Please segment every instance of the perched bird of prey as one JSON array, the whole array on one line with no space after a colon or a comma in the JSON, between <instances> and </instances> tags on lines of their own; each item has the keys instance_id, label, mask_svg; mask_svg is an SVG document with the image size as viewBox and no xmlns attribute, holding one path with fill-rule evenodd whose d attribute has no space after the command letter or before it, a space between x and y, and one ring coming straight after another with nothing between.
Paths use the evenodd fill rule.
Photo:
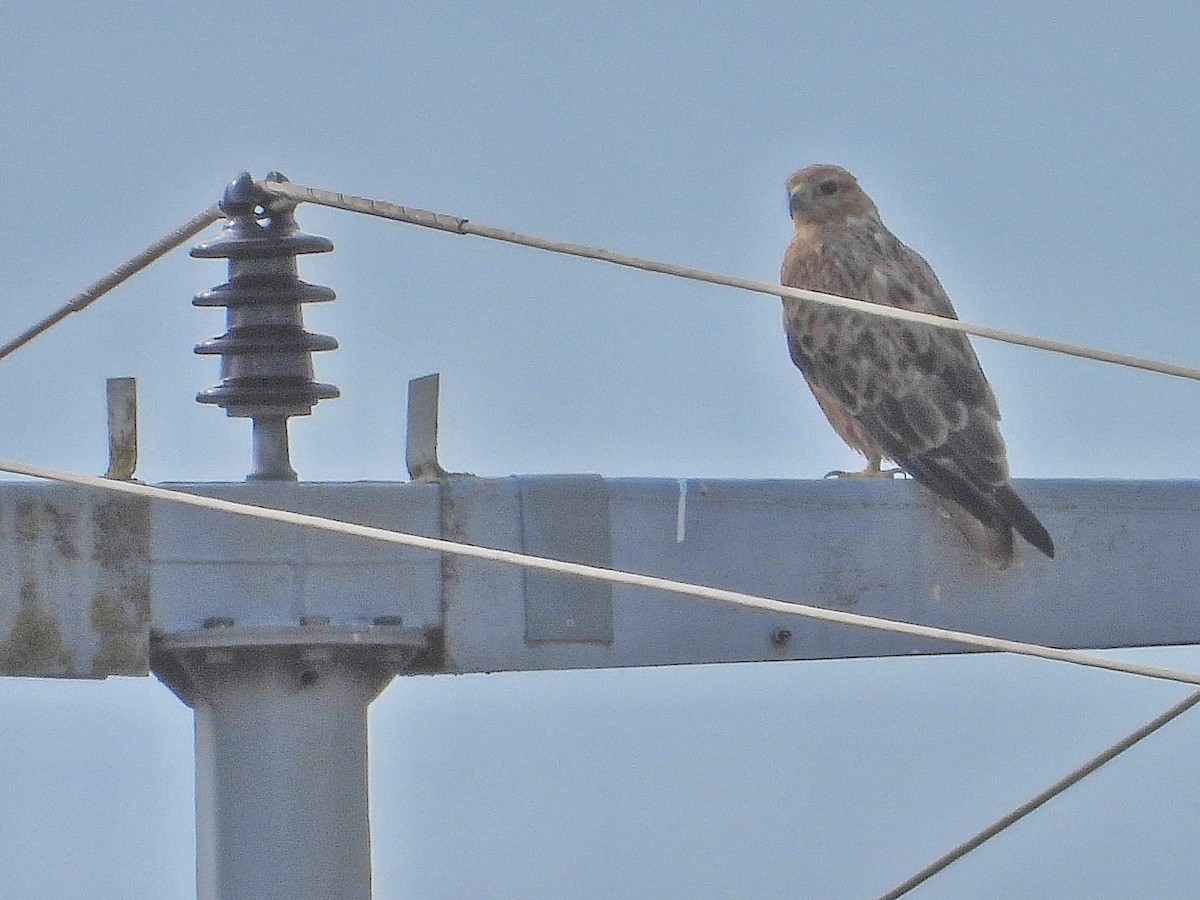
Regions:
<instances>
[{"instance_id":1,"label":"perched bird of prey","mask_svg":"<svg viewBox=\"0 0 1200 900\"><path fill-rule=\"evenodd\" d=\"M790 353L837 434L869 461L861 476L886 476L880 461L890 459L937 496L939 504L992 565L1005 568L1013 561L1013 528L1049 558L1055 554L1052 537L1011 487L997 401L965 333L858 313L811 301L784 298L784 324ZM848 171L832 165L812 165L797 172L786 181L795 234L783 260L782 284L957 319L952 303L926 260L895 237L883 223L874 203Z\"/></svg>"}]
</instances>

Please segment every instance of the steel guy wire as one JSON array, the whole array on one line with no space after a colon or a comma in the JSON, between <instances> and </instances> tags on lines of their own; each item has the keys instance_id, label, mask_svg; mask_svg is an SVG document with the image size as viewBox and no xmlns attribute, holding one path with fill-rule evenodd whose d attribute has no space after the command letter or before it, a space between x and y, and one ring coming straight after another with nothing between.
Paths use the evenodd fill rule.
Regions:
<instances>
[{"instance_id":1,"label":"steel guy wire","mask_svg":"<svg viewBox=\"0 0 1200 900\"><path fill-rule=\"evenodd\" d=\"M1199 381L1200 369L1075 343L1040 337L803 289L561 241L476 223L468 219L291 183L262 181L254 183L266 194L298 202L308 202L462 235L473 235L652 272L770 295L807 300L883 317L923 324L1031 348ZM1 360L74 312L81 310L223 216L215 205L192 218L73 297L69 302L0 348Z\"/></svg>"},{"instance_id":2,"label":"steel guy wire","mask_svg":"<svg viewBox=\"0 0 1200 900\"><path fill-rule=\"evenodd\" d=\"M896 887L882 895L879 900L896 900L966 855L1100 768L1110 761L1187 711L1200 702L1200 691L1193 693L1152 720L1112 745L1025 803L1013 810L927 866Z\"/></svg>"},{"instance_id":3,"label":"steel guy wire","mask_svg":"<svg viewBox=\"0 0 1200 900\"><path fill-rule=\"evenodd\" d=\"M71 314L82 310L105 294L183 243L222 217L222 213L217 206L212 206L191 218L74 296L64 305L26 330L20 335L0 347L0 360L6 357Z\"/></svg>"},{"instance_id":4,"label":"steel guy wire","mask_svg":"<svg viewBox=\"0 0 1200 900\"><path fill-rule=\"evenodd\" d=\"M1037 349L1200 381L1200 369L1053 339L1049 339L824 293L788 287L774 283L634 256L619 252L570 243L480 224L468 219L320 189L287 182L255 182L265 193L297 202L308 202L462 235L473 235L553 252L602 261L622 266L764 294L812 301L879 316L928 325Z\"/></svg>"}]
</instances>

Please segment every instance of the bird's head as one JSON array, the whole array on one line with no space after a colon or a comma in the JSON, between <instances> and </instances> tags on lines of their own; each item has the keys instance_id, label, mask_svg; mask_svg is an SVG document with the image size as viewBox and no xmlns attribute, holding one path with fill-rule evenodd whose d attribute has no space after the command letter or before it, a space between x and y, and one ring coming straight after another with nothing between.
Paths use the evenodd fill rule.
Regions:
<instances>
[{"instance_id":1,"label":"bird's head","mask_svg":"<svg viewBox=\"0 0 1200 900\"><path fill-rule=\"evenodd\" d=\"M790 215L797 225L820 225L838 223L854 218L879 218L878 210L850 172L837 166L821 164L809 166L794 173L787 181Z\"/></svg>"}]
</instances>

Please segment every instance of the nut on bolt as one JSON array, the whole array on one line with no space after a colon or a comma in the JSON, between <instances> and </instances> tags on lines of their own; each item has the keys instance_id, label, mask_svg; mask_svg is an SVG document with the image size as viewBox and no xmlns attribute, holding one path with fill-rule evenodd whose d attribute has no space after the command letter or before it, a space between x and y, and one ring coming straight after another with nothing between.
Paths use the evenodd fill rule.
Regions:
<instances>
[{"instance_id":1,"label":"nut on bolt","mask_svg":"<svg viewBox=\"0 0 1200 900\"><path fill-rule=\"evenodd\" d=\"M777 627L771 631L770 640L772 645L778 648L783 648L789 645L793 636L791 630L781 627Z\"/></svg>"}]
</instances>

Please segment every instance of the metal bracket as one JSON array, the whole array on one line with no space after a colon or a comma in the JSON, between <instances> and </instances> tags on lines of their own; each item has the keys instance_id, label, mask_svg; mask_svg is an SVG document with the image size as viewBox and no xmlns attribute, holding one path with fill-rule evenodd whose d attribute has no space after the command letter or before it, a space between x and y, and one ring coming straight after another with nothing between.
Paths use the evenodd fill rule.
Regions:
<instances>
[{"instance_id":1,"label":"metal bracket","mask_svg":"<svg viewBox=\"0 0 1200 900\"><path fill-rule=\"evenodd\" d=\"M424 630L391 624L331 628L324 617L316 617L297 627L235 627L229 619L214 619L198 630L151 634L152 670L185 703L193 706L201 679L195 676L200 668L231 663L244 654L262 657L281 654L295 663L298 684L306 686L318 678L321 667L337 657L354 659L388 676L411 671L419 666L419 660L435 648L436 638Z\"/></svg>"},{"instance_id":2,"label":"metal bracket","mask_svg":"<svg viewBox=\"0 0 1200 900\"><path fill-rule=\"evenodd\" d=\"M448 474L438 461L438 422L440 391L440 375L436 373L410 380L408 386L407 426L406 431L406 466L411 479L415 482L433 483L442 481Z\"/></svg>"},{"instance_id":3,"label":"metal bracket","mask_svg":"<svg viewBox=\"0 0 1200 900\"><path fill-rule=\"evenodd\" d=\"M137 428L137 404L136 379L132 377L107 378L106 385L109 451L109 464L104 477L116 480L131 480L137 467L138 459Z\"/></svg>"}]
</instances>

